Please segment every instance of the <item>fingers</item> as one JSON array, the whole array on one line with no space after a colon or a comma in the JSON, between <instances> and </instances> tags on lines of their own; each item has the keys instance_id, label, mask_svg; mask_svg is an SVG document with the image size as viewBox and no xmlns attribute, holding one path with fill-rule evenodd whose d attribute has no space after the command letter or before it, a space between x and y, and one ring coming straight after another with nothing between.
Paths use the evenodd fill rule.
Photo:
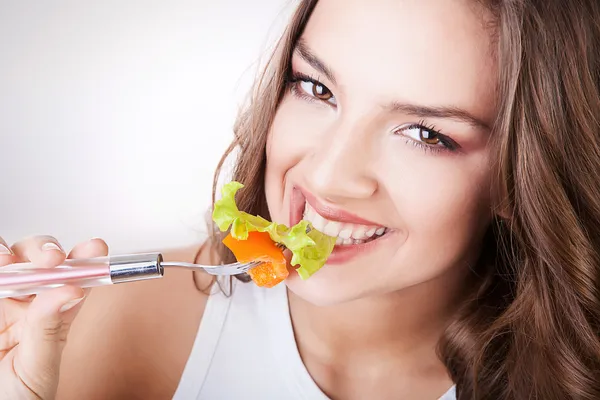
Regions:
<instances>
[{"instance_id":1,"label":"fingers","mask_svg":"<svg viewBox=\"0 0 600 400\"><path fill-rule=\"evenodd\" d=\"M0 268L4 266L18 262L17 258L4 239L0 237ZM22 296L20 297L12 298L9 300L19 302L27 302L31 300L34 296Z\"/></svg>"},{"instance_id":2,"label":"fingers","mask_svg":"<svg viewBox=\"0 0 600 400\"><path fill-rule=\"evenodd\" d=\"M48 268L57 266L64 262L66 255L58 241L51 236L44 236L46 235L27 238L14 244L11 249L16 259L16 262L25 262L30 261L41 268L48 267Z\"/></svg>"},{"instance_id":3,"label":"fingers","mask_svg":"<svg viewBox=\"0 0 600 400\"><path fill-rule=\"evenodd\" d=\"M2 326L0 330L0 361L18 344L22 325L21 320L27 309L29 304L22 302L16 302L9 307L2 308L3 317Z\"/></svg>"},{"instance_id":4,"label":"fingers","mask_svg":"<svg viewBox=\"0 0 600 400\"><path fill-rule=\"evenodd\" d=\"M77 244L71 251L68 256L68 258L86 258L99 257L108 255L108 246L105 241L101 239L96 238L88 241Z\"/></svg>"},{"instance_id":5,"label":"fingers","mask_svg":"<svg viewBox=\"0 0 600 400\"><path fill-rule=\"evenodd\" d=\"M6 265L13 263L15 258L14 259L14 254L10 248L2 237L0 237L0 267Z\"/></svg>"},{"instance_id":6,"label":"fingers","mask_svg":"<svg viewBox=\"0 0 600 400\"><path fill-rule=\"evenodd\" d=\"M30 237L16 243L10 248L1 237L0 239L0 267L5 266L9 264L23 262L31 262L38 267L45 268L52 268L62 264L67 256L59 242L51 236L37 236ZM82 243L74 247L70 253L68 258L90 258L104 256L108 255L108 247L102 239L93 239ZM11 298L13 301L30 302L34 297L34 295Z\"/></svg>"},{"instance_id":7,"label":"fingers","mask_svg":"<svg viewBox=\"0 0 600 400\"><path fill-rule=\"evenodd\" d=\"M53 267L61 264L67 256L59 242L51 236L36 236L25 239L14 244L11 248L0 238L0 266L15 262L25 262L30 261L40 267ZM74 247L69 254L69 258L88 258L108 255L108 245L101 239L93 239L88 241L80 243Z\"/></svg>"},{"instance_id":8,"label":"fingers","mask_svg":"<svg viewBox=\"0 0 600 400\"><path fill-rule=\"evenodd\" d=\"M108 255L108 247L104 240L96 238L85 242L80 243L73 248L67 257L70 258L76 259L79 258L87 258L100 257ZM85 289L85 295L89 294L91 289Z\"/></svg>"},{"instance_id":9,"label":"fingers","mask_svg":"<svg viewBox=\"0 0 600 400\"><path fill-rule=\"evenodd\" d=\"M80 308L85 294L81 288L69 286L64 287L39 294L32 302L27 312L24 323L21 329L21 335L18 348L14 362L15 371L33 391L43 398L50 397L55 393L58 377L61 357L72 322Z\"/></svg>"}]
</instances>

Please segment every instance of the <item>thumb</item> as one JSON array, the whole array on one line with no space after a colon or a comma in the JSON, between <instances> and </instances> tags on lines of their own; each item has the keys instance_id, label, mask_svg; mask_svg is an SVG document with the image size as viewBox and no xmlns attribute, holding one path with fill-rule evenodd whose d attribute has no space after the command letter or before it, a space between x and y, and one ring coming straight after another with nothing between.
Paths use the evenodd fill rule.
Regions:
<instances>
[{"instance_id":1,"label":"thumb","mask_svg":"<svg viewBox=\"0 0 600 400\"><path fill-rule=\"evenodd\" d=\"M84 292L80 287L66 286L40 294L33 300L27 312L21 333L20 341L14 362L15 372L28 387L41 398L54 398L57 389L60 364L62 352L66 343L67 337L71 324L77 313L84 298Z\"/></svg>"}]
</instances>

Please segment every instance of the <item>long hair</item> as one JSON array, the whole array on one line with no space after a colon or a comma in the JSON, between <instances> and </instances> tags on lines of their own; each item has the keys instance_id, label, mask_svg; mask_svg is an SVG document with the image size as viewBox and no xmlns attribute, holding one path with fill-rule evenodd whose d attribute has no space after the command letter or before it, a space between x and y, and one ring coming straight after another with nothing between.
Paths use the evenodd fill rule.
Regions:
<instances>
[{"instance_id":1,"label":"long hair","mask_svg":"<svg viewBox=\"0 0 600 400\"><path fill-rule=\"evenodd\" d=\"M458 399L557 399L600 399L600 1L592 0L478 0L489 8L494 17L491 35L498 65L497 116L492 132L491 145L495 152L496 179L493 191L508 216L496 218L489 228L478 265L474 268L462 306L439 343L439 354L456 385ZM234 149L240 150L232 178L247 185L237 198L240 209L269 218L265 194L266 141L271 124L286 87L286 78L294 48L316 4L316 0L305 0L300 3L266 68L257 82L249 102L237 120L234 140L219 164L213 186L213 202L220 171L224 161ZM224 263L234 258L220 243L221 235L213 226L213 244Z\"/></svg>"}]
</instances>

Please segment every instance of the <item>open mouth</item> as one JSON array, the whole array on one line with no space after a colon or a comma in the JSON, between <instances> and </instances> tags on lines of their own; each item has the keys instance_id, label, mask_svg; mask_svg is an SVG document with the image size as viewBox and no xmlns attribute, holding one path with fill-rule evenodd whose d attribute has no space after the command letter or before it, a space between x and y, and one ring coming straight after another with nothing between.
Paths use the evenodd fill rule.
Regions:
<instances>
[{"instance_id":1,"label":"open mouth","mask_svg":"<svg viewBox=\"0 0 600 400\"><path fill-rule=\"evenodd\" d=\"M336 249L340 249L351 247L364 247L361 246L381 238L391 230L384 226L378 225L347 212L322 205L319 201L308 193L297 188L293 188L291 204L290 223L293 225L303 220L310 222L313 227L319 231L329 236L336 238Z\"/></svg>"},{"instance_id":2,"label":"open mouth","mask_svg":"<svg viewBox=\"0 0 600 400\"><path fill-rule=\"evenodd\" d=\"M375 240L384 235L389 230L386 227L374 225L367 225L329 220L321 215L306 201L303 215L303 219L311 223L312 226L319 231L331 237L336 237L336 246L344 246L364 244Z\"/></svg>"}]
</instances>

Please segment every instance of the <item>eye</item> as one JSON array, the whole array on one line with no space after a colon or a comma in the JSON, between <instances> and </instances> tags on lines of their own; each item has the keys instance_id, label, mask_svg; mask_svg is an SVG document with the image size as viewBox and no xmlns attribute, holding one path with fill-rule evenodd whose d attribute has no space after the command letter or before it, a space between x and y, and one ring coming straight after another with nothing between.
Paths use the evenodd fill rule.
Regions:
<instances>
[{"instance_id":1,"label":"eye","mask_svg":"<svg viewBox=\"0 0 600 400\"><path fill-rule=\"evenodd\" d=\"M320 100L325 101L329 101L334 98L332 92L324 85L319 82L302 80L300 82L300 86L307 94L311 95Z\"/></svg>"},{"instance_id":2,"label":"eye","mask_svg":"<svg viewBox=\"0 0 600 400\"><path fill-rule=\"evenodd\" d=\"M453 151L458 149L459 145L451 139L438 131L436 131L434 127L429 127L422 123L412 124L406 126L400 127L396 132L410 139L420 145L425 146L430 148L445 149Z\"/></svg>"},{"instance_id":3,"label":"eye","mask_svg":"<svg viewBox=\"0 0 600 400\"><path fill-rule=\"evenodd\" d=\"M405 132L405 134L415 140L421 141L429 145L438 145L442 143L441 138L439 133L421 126L409 127Z\"/></svg>"},{"instance_id":4,"label":"eye","mask_svg":"<svg viewBox=\"0 0 600 400\"><path fill-rule=\"evenodd\" d=\"M332 105L337 105L337 101L331 90L317 80L304 74L294 73L289 81L291 85L292 92L299 97L306 100L327 102Z\"/></svg>"}]
</instances>

